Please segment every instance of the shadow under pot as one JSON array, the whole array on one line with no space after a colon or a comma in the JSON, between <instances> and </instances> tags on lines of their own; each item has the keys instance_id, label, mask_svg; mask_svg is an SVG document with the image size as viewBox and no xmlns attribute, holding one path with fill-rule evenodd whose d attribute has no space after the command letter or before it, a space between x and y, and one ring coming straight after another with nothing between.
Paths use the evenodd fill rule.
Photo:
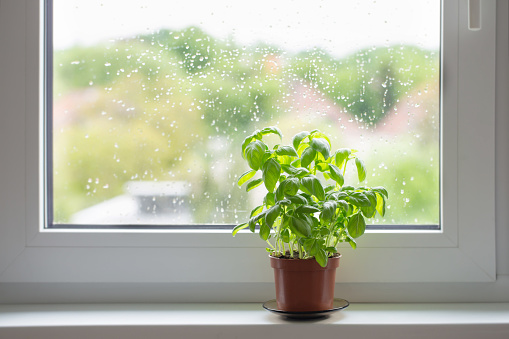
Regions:
<instances>
[{"instance_id":1,"label":"shadow under pot","mask_svg":"<svg viewBox=\"0 0 509 339\"><path fill-rule=\"evenodd\" d=\"M336 269L339 265L341 255L337 254L335 257L329 258L326 267L321 267L314 258L308 259L293 259L281 258L270 256L271 266L274 270L277 306L279 310L289 312L306 312L327 310L333 308Z\"/></svg>"}]
</instances>

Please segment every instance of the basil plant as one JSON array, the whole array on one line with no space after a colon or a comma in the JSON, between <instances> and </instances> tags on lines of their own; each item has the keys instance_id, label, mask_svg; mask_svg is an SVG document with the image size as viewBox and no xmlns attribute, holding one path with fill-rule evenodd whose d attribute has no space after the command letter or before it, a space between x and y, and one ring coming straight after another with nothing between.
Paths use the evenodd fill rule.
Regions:
<instances>
[{"instance_id":1,"label":"basil plant","mask_svg":"<svg viewBox=\"0 0 509 339\"><path fill-rule=\"evenodd\" d=\"M249 228L252 233L258 228L260 237L269 244L268 250L274 257L283 257L305 259L314 257L323 268L327 265L328 258L336 255L338 243L347 242L356 249L356 239L364 234L366 226L365 218L373 218L377 212L384 217L388 193L384 187L357 187L346 185L344 180L347 164L354 160L359 183L366 179L366 169L364 163L356 155L356 151L343 148L331 153L331 141L326 135L318 130L308 132L304 131L293 136L292 145L277 144L272 149L262 140L265 135L274 134L283 139L281 131L275 126L256 131L245 139L242 145L242 155L251 169L240 176L238 186L246 185L246 190L249 191L263 184L268 191L263 199L263 203L252 210L249 221L236 226L233 230L233 236L242 229ZM255 177L260 170L262 177Z\"/></svg>"}]
</instances>

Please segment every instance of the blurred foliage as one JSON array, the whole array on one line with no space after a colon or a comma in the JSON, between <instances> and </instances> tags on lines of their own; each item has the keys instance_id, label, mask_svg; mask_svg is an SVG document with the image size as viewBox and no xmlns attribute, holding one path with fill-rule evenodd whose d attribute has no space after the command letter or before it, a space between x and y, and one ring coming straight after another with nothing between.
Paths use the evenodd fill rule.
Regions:
<instances>
[{"instance_id":1,"label":"blurred foliage","mask_svg":"<svg viewBox=\"0 0 509 339\"><path fill-rule=\"evenodd\" d=\"M337 59L323 51L316 50L290 55L274 46L237 46L234 41L214 39L195 26L179 31L162 30L153 34L86 47L76 47L54 52L54 98L56 105L61 105L64 117L54 117L65 121L54 130L54 201L56 222L67 222L73 213L123 193L125 182L133 180L177 180L190 182L193 217L197 223L235 223L249 207L243 192L235 188L236 176L243 171L244 165L239 161L240 151L231 147L244 138L246 132L267 124L293 124L295 120L287 103L295 80L308 84L368 127L374 129L400 100L438 76L438 53L409 46L388 47L360 51L344 59ZM417 210L437 210L438 204L435 186L421 183L438 183L438 171L431 171L423 165L419 152L391 164L381 183L394 193L388 203L393 206L388 214L393 218L404 210L406 215L395 222L438 222L437 212L412 214L410 204ZM400 179L415 177L416 187L409 185L404 195L410 202L405 202L394 195L400 190ZM423 147L431 152L438 148L438 139ZM338 127L330 127L333 133L338 134Z\"/></svg>"},{"instance_id":2,"label":"blurred foliage","mask_svg":"<svg viewBox=\"0 0 509 339\"><path fill-rule=\"evenodd\" d=\"M383 184L387 185L391 195L387 201L388 207L385 218L378 218L375 223L386 224L400 224L404 222L410 224L437 224L439 220L439 195L440 191L439 176L439 161L431 161L437 154L436 145L428 144L415 145L414 152L406 153L405 149L411 142L410 137L404 137L399 146L385 145L378 148L376 154L369 157L366 161L366 167L372 169L366 181L370 186L374 186ZM389 158L385 155L390 152L396 154L403 155Z\"/></svg>"},{"instance_id":3,"label":"blurred foliage","mask_svg":"<svg viewBox=\"0 0 509 339\"><path fill-rule=\"evenodd\" d=\"M424 82L434 79L438 71L438 58L436 54L411 46L400 46L396 47L387 47L362 50L343 60L334 59L324 51L318 50L310 51L299 54L296 59L294 68L296 74L314 84L337 104L345 108L348 112L357 117L366 124L371 125L375 124L382 119L399 100Z\"/></svg>"}]
</instances>

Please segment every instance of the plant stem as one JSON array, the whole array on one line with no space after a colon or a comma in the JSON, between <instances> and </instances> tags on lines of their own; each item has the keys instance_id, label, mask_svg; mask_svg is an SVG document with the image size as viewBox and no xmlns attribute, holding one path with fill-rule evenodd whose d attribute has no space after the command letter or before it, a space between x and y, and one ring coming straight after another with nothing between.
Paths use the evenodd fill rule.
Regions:
<instances>
[{"instance_id":1,"label":"plant stem","mask_svg":"<svg viewBox=\"0 0 509 339\"><path fill-rule=\"evenodd\" d=\"M266 240L266 241L273 250L277 252L276 248L271 244L269 240Z\"/></svg>"}]
</instances>

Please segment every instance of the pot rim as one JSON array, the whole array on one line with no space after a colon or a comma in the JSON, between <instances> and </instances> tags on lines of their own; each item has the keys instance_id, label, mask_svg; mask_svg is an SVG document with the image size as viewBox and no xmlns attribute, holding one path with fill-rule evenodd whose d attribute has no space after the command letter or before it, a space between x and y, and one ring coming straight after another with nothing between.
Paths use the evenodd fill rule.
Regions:
<instances>
[{"instance_id":1,"label":"pot rim","mask_svg":"<svg viewBox=\"0 0 509 339\"><path fill-rule=\"evenodd\" d=\"M282 269L290 271L314 271L335 270L339 265L341 254L337 253L333 257L329 258L326 267L321 267L318 263L314 257L305 259L282 258L269 255L270 263L272 268L277 269Z\"/></svg>"},{"instance_id":2,"label":"pot rim","mask_svg":"<svg viewBox=\"0 0 509 339\"><path fill-rule=\"evenodd\" d=\"M314 260L315 260L315 257L305 258L306 259L294 258L276 257L271 254L267 255L271 258L279 260L299 261ZM334 256L330 257L328 257L329 260L334 259L338 259L342 257L343 256L339 253L335 253Z\"/></svg>"}]
</instances>

